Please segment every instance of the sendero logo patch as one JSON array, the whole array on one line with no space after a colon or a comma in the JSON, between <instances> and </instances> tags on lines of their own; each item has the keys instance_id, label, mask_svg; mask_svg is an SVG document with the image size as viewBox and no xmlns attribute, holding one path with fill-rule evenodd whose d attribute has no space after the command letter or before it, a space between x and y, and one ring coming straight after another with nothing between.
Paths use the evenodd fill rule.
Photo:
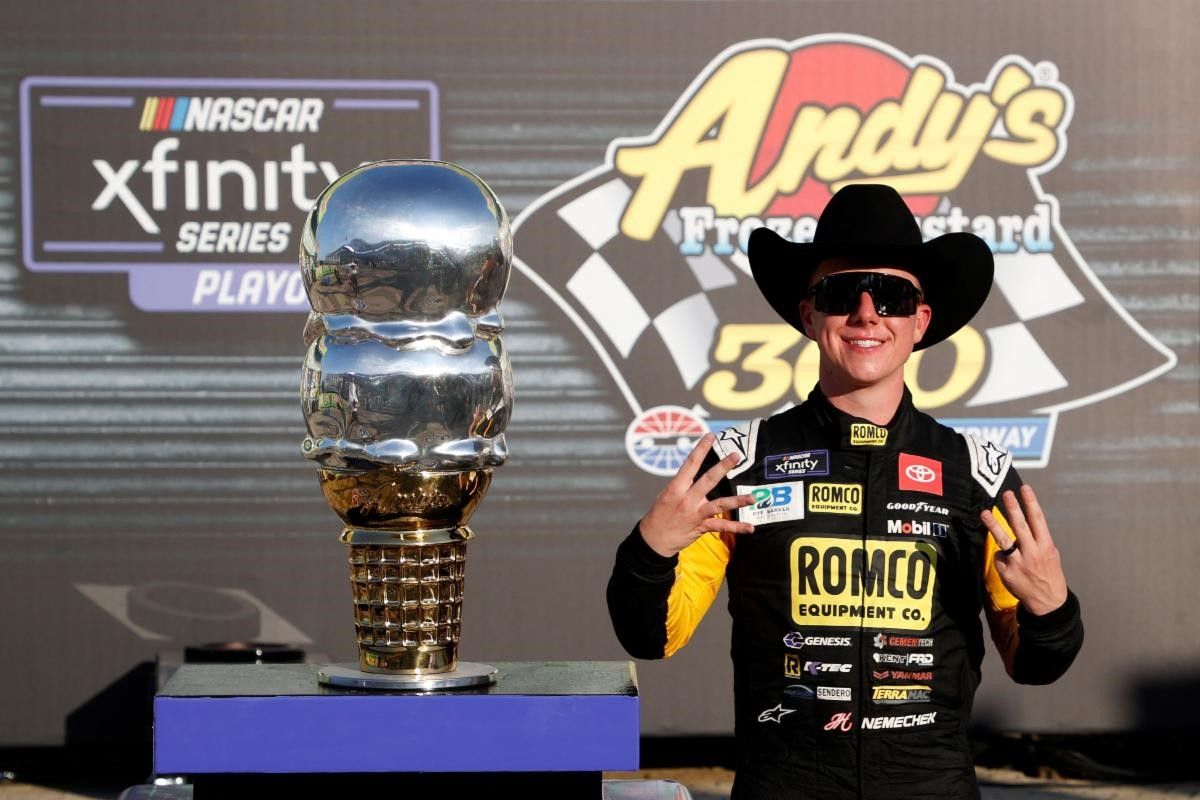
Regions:
<instances>
[{"instance_id":1,"label":"sendero logo patch","mask_svg":"<svg viewBox=\"0 0 1200 800\"><path fill-rule=\"evenodd\" d=\"M865 423L852 423L850 429L850 445L855 446L883 446L887 444L888 430L883 427Z\"/></svg>"},{"instance_id":2,"label":"sendero logo patch","mask_svg":"<svg viewBox=\"0 0 1200 800\"><path fill-rule=\"evenodd\" d=\"M863 493L861 484L812 483L809 487L808 498L808 510L815 513L843 514L850 515L860 515L862 511L862 499Z\"/></svg>"},{"instance_id":3,"label":"sendero logo patch","mask_svg":"<svg viewBox=\"0 0 1200 800\"><path fill-rule=\"evenodd\" d=\"M865 628L925 631L931 621L933 592L936 581L937 552L928 542L867 539L865 543L857 540L829 537L803 537L794 539L790 549L791 605L792 620L798 626L861 626Z\"/></svg>"}]
</instances>

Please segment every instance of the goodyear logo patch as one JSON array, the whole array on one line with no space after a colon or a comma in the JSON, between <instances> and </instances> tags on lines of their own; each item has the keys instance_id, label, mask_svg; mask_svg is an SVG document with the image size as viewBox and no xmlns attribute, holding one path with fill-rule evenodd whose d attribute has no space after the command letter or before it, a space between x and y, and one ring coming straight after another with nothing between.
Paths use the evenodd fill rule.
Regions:
<instances>
[{"instance_id":1,"label":"goodyear logo patch","mask_svg":"<svg viewBox=\"0 0 1200 800\"><path fill-rule=\"evenodd\" d=\"M855 446L885 446L888 436L888 430L883 427L866 423L852 423L850 427L850 445Z\"/></svg>"},{"instance_id":2,"label":"goodyear logo patch","mask_svg":"<svg viewBox=\"0 0 1200 800\"><path fill-rule=\"evenodd\" d=\"M880 629L916 631L926 630L931 619L933 592L936 579L937 551L927 542L868 539L864 541L830 537L795 538L790 548L791 608L792 620L798 626L849 626Z\"/></svg>"},{"instance_id":3,"label":"goodyear logo patch","mask_svg":"<svg viewBox=\"0 0 1200 800\"><path fill-rule=\"evenodd\" d=\"M862 499L863 493L861 484L819 483L813 483L809 485L808 500L808 507L811 512L854 515L859 515L862 511Z\"/></svg>"}]
</instances>

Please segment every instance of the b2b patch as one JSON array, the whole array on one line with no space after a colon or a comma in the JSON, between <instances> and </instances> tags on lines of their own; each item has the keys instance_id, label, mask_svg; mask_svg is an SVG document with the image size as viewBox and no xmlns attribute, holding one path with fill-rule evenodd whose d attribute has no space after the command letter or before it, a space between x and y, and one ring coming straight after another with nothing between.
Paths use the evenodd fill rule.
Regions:
<instances>
[{"instance_id":1,"label":"b2b patch","mask_svg":"<svg viewBox=\"0 0 1200 800\"><path fill-rule=\"evenodd\" d=\"M739 521L756 525L786 521L804 519L804 482L796 481L757 486L738 485L735 490L739 494L751 494L755 500L754 505L738 509Z\"/></svg>"}]
</instances>

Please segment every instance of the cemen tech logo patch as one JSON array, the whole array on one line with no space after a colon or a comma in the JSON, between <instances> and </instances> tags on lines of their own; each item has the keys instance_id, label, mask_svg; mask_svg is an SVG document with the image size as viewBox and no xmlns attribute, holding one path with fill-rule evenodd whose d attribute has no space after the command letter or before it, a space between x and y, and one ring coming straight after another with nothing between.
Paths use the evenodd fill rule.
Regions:
<instances>
[{"instance_id":1,"label":"cemen tech logo patch","mask_svg":"<svg viewBox=\"0 0 1200 800\"><path fill-rule=\"evenodd\" d=\"M926 237L968 230L987 240L996 256L996 290L975 320L948 341L912 355L905 372L916 405L944 422L1013 452L1018 467L1047 464L1059 413L1127 391L1169 370L1176 358L1122 310L1084 262L1060 223L1058 198L1044 191L1040 177L1062 161L1076 101L1054 64L1006 54L986 72L958 81L950 65L931 55L905 53L880 40L834 32L795 40L761 39L736 43L706 64L652 133L612 140L605 163L533 202L514 222L516 266L554 301L587 338L628 404L633 421L665 404L689 408L697 422L713 430L776 412L801 400L817 381L817 346L782 321L773 321L750 276L745 247L750 231L764 225L795 241L811 241L817 216L833 192L852 182L888 182L904 196Z\"/></svg>"},{"instance_id":2,"label":"cemen tech logo patch","mask_svg":"<svg viewBox=\"0 0 1200 800\"><path fill-rule=\"evenodd\" d=\"M128 272L131 301L146 311L308 311L308 303L295 261L299 224L322 189L339 175L365 161L395 157L396 152L436 159L439 152L438 87L429 81L379 81L173 78L25 77L20 86L23 260L35 272Z\"/></svg>"}]
</instances>

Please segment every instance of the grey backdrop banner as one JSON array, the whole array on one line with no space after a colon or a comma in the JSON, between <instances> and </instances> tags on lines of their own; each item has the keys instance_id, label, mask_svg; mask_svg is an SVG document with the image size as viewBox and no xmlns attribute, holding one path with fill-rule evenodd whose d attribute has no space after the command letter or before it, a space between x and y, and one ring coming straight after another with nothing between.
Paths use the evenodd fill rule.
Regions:
<instances>
[{"instance_id":1,"label":"grey backdrop banner","mask_svg":"<svg viewBox=\"0 0 1200 800\"><path fill-rule=\"evenodd\" d=\"M462 164L488 181L515 220L517 265L502 309L517 389L509 457L476 517L464 611L465 660L621 659L602 600L614 550L678 461L681 439L793 403L812 385L812 353L778 324L747 281L740 239L760 219L803 239L830 185L858 177L904 178L910 203L931 236L959 224L989 237L998 253L998 286L973 330L913 365L919 401L939 418L1008 445L1043 500L1088 628L1086 647L1071 673L1052 688L1014 687L990 653L975 722L1008 731L1096 731L1194 726L1200 712L1200 616L1193 589L1200 551L1194 528L1200 472L1200 160L1195 4L1176 2L719 2L454 2L435 3L21 4L0 39L0 610L0 745L60 744L79 715L139 663L201 641L274 638L350 661L355 643L339 527L298 447L305 429L297 406L305 304L292 278L305 206L336 173L375 158L441 158ZM687 648L666 663L639 664L646 734L729 733L732 724L727 615L720 598Z\"/></svg>"}]
</instances>

